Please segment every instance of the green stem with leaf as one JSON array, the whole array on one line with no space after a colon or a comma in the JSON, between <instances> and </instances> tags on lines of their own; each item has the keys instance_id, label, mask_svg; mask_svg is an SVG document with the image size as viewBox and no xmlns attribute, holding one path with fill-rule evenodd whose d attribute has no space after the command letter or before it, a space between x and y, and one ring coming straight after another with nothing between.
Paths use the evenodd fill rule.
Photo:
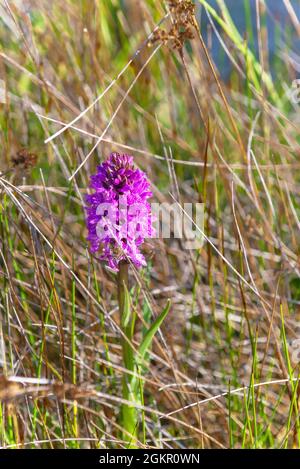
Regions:
<instances>
[{"instance_id":1,"label":"green stem with leaf","mask_svg":"<svg viewBox=\"0 0 300 469\"><path fill-rule=\"evenodd\" d=\"M121 329L123 333L122 340L122 345L123 365L130 373L123 372L122 387L123 399L129 403L123 403L121 407L121 421L123 429L123 439L128 443L128 447L132 448L136 447L138 428L137 410L136 407L137 401L136 396L132 387L133 376L132 375L135 369L135 363L133 349L131 345L134 332L135 318L131 315L130 300L128 290L128 270L129 264L125 261L121 261L119 264L118 281L118 297Z\"/></svg>"},{"instance_id":2,"label":"green stem with leaf","mask_svg":"<svg viewBox=\"0 0 300 469\"><path fill-rule=\"evenodd\" d=\"M168 300L167 305L149 328L143 335L142 341L136 353L133 347L132 342L134 334L136 315L131 306L128 285L128 272L129 264L125 261L119 262L118 283L118 297L120 317L120 322L122 333L122 348L123 364L126 371L123 373L122 384L122 396L124 401L121 407L121 423L123 431L123 439L127 444L127 448L138 448L139 420L138 406L142 406L143 400L143 384L137 376L142 372L147 371L147 367L149 360L148 354L153 338L170 310L170 301Z\"/></svg>"}]
</instances>

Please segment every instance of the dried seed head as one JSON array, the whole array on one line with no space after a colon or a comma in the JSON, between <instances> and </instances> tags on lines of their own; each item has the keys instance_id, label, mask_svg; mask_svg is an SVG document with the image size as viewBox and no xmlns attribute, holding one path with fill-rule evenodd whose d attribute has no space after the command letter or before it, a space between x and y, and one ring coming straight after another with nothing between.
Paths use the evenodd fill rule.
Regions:
<instances>
[{"instance_id":1,"label":"dried seed head","mask_svg":"<svg viewBox=\"0 0 300 469\"><path fill-rule=\"evenodd\" d=\"M18 152L12 157L12 163L14 168L21 169L28 169L36 165L37 161L37 156L34 154L30 152L25 148L18 150Z\"/></svg>"},{"instance_id":2,"label":"dried seed head","mask_svg":"<svg viewBox=\"0 0 300 469\"><path fill-rule=\"evenodd\" d=\"M191 0L169 0L168 3L172 17L172 24L168 31L159 28L153 35L151 42L152 43L160 42L165 43L169 42L172 48L177 50L181 50L185 41L193 39L195 37L193 29L195 28L195 6Z\"/></svg>"}]
</instances>

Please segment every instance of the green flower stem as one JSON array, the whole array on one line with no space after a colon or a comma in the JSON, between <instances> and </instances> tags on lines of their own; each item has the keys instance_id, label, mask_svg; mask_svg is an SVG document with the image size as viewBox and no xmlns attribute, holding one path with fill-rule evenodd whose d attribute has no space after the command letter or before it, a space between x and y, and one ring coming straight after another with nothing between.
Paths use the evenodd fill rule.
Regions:
<instances>
[{"instance_id":1,"label":"green flower stem","mask_svg":"<svg viewBox=\"0 0 300 469\"><path fill-rule=\"evenodd\" d=\"M125 369L131 372L135 372L135 360L133 350L130 344L132 342L134 331L134 319L131 313L130 303L128 289L128 270L129 264L125 261L120 261L119 265L118 280L118 296L120 319L121 328L125 337L122 337L122 344L123 364ZM122 387L123 399L132 403L134 405L126 404L122 404L121 409L121 420L122 428L124 429L123 436L124 441L128 442L128 448L137 448L138 422L138 416L136 406L138 403L138 397L134 391L133 378L131 374L123 373Z\"/></svg>"}]
</instances>

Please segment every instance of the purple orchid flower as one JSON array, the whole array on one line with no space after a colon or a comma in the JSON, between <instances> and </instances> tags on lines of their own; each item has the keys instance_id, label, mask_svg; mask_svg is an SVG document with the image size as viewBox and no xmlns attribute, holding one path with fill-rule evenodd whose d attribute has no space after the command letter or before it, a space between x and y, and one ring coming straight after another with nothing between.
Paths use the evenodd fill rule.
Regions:
<instances>
[{"instance_id":1,"label":"purple orchid flower","mask_svg":"<svg viewBox=\"0 0 300 469\"><path fill-rule=\"evenodd\" d=\"M137 267L146 266L146 261L140 250L141 245L147 237L151 237L154 233L152 223L151 206L147 200L151 197L150 183L145 173L133 166L133 157L126 154L112 153L109 158L97 167L97 173L91 177L90 184L93 193L86 196L87 208L86 206L87 217L88 239L92 253L100 252L99 259L107 262L109 267L117 271L120 260L131 262Z\"/></svg>"}]
</instances>

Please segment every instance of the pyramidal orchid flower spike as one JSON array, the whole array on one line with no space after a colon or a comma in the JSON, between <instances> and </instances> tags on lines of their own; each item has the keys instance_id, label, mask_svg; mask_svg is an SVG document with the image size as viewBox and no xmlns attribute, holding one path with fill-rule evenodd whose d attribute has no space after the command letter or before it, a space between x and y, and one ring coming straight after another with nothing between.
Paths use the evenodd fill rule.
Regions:
<instances>
[{"instance_id":1,"label":"pyramidal orchid flower spike","mask_svg":"<svg viewBox=\"0 0 300 469\"><path fill-rule=\"evenodd\" d=\"M152 225L154 219L148 199L153 195L150 189L150 183L145 173L134 166L133 157L126 154L112 153L107 160L98 166L96 174L91 177L90 184L91 193L86 197L86 205L88 236L91 252L96 254L100 260L106 261L109 267L117 271L116 282L120 320L120 337L123 365L125 371L122 376L122 398L121 411L119 415L121 432L121 437L128 448L139 448L139 441L141 421L138 409L144 401L143 394L143 385L137 376L141 371L141 364L145 358L146 351L150 348L152 340L162 322L168 313L170 306L169 302L164 310L155 320L149 329L144 333L137 351L133 345L135 330L135 323L137 318L136 309L132 307L131 291L129 287L129 263L133 263L137 268L147 264L140 248L146 237L154 237L155 231ZM143 431L143 440L145 445L145 435Z\"/></svg>"},{"instance_id":2,"label":"pyramidal orchid flower spike","mask_svg":"<svg viewBox=\"0 0 300 469\"><path fill-rule=\"evenodd\" d=\"M90 187L93 191L92 194L86 196L86 203L88 238L91 253L99 253L99 259L107 262L108 266L117 272L121 261L130 261L137 267L146 266L145 259L140 249L144 239L153 235L151 208L148 200L152 195L149 181L145 173L134 167L133 157L126 154L112 153L109 158L97 167L97 173L91 177Z\"/></svg>"},{"instance_id":3,"label":"pyramidal orchid flower spike","mask_svg":"<svg viewBox=\"0 0 300 469\"><path fill-rule=\"evenodd\" d=\"M129 449L137 447L139 421L137 407L140 402L140 388L136 386L132 371L137 370L138 357L134 356L131 344L133 340L135 318L130 306L128 270L130 261L138 268L147 264L140 248L146 237L151 237L154 233L152 222L151 206L148 200L152 195L146 174L134 166L133 157L126 154L112 153L108 159L98 166L96 174L91 177L90 186L92 193L86 196L86 204L88 236L91 252L97 254L99 259L107 262L109 267L118 272L116 279L118 295L123 363L124 368L130 371L130 374L124 373L122 380L122 395L124 402L121 408L120 423L124 431L122 435L123 440L127 441Z\"/></svg>"}]
</instances>

